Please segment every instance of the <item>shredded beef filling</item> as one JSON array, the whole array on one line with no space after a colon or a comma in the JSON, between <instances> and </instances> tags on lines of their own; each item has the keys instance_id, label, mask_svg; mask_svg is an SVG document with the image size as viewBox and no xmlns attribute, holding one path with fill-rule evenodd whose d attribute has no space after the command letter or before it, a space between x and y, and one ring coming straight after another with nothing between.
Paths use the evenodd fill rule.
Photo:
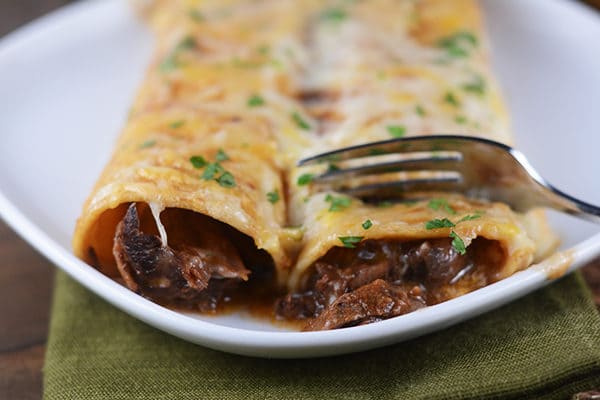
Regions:
<instances>
[{"instance_id":1,"label":"shredded beef filling","mask_svg":"<svg viewBox=\"0 0 600 400\"><path fill-rule=\"evenodd\" d=\"M280 318L309 320L304 330L317 330L341 328L374 322L407 313L428 305L435 304L486 285L496 280L497 269L505 255L497 243L480 238L473 242L465 255L461 255L452 247L451 239L436 239L419 242L402 242L389 240L367 241L361 243L354 249L334 248L316 263L305 292L289 294L276 303L276 313Z\"/></svg>"},{"instance_id":2,"label":"shredded beef filling","mask_svg":"<svg viewBox=\"0 0 600 400\"><path fill-rule=\"evenodd\" d=\"M221 302L227 297L227 293L234 289L242 282L248 280L249 271L245 268L237 250L226 235L215 224L202 232L195 232L192 243L181 242L165 247L158 236L141 232L136 204L132 204L117 227L113 250L121 276L130 289L157 302L180 307L191 308L205 312L214 311Z\"/></svg>"}]
</instances>

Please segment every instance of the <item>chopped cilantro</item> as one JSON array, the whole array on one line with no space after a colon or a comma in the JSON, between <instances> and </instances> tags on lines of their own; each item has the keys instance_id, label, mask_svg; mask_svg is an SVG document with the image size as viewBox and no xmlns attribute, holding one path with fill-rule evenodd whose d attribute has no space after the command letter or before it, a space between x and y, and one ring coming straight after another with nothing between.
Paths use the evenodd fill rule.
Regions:
<instances>
[{"instance_id":1,"label":"chopped cilantro","mask_svg":"<svg viewBox=\"0 0 600 400\"><path fill-rule=\"evenodd\" d=\"M196 9L190 9L188 13L188 15L194 22L199 23L206 21L204 16L201 12Z\"/></svg>"},{"instance_id":2,"label":"chopped cilantro","mask_svg":"<svg viewBox=\"0 0 600 400\"><path fill-rule=\"evenodd\" d=\"M304 130L309 130L311 129L310 125L306 122L298 112L294 112L292 115L292 118L298 127Z\"/></svg>"},{"instance_id":3,"label":"chopped cilantro","mask_svg":"<svg viewBox=\"0 0 600 400\"><path fill-rule=\"evenodd\" d=\"M185 125L185 121L183 120L173 121L169 126L173 129L177 129Z\"/></svg>"},{"instance_id":4,"label":"chopped cilantro","mask_svg":"<svg viewBox=\"0 0 600 400\"><path fill-rule=\"evenodd\" d=\"M438 42L438 46L446 51L448 55L453 58L460 58L469 57L471 49L477 47L478 43L478 39L472 32L462 31L442 39Z\"/></svg>"},{"instance_id":5,"label":"chopped cilantro","mask_svg":"<svg viewBox=\"0 0 600 400\"><path fill-rule=\"evenodd\" d=\"M396 125L387 126L388 133L393 137L396 138L400 138L404 137L406 133L406 129L404 126Z\"/></svg>"},{"instance_id":6,"label":"chopped cilantro","mask_svg":"<svg viewBox=\"0 0 600 400\"><path fill-rule=\"evenodd\" d=\"M458 223L474 220L481 218L482 214L478 212L472 215L468 215L459 220Z\"/></svg>"},{"instance_id":7,"label":"chopped cilantro","mask_svg":"<svg viewBox=\"0 0 600 400\"><path fill-rule=\"evenodd\" d=\"M215 163L211 163L207 164L206 168L202 176L202 179L206 180L210 180L214 179L217 174L225 172L224 168L217 162Z\"/></svg>"},{"instance_id":8,"label":"chopped cilantro","mask_svg":"<svg viewBox=\"0 0 600 400\"><path fill-rule=\"evenodd\" d=\"M349 236L345 237L338 237L338 238L346 248L355 248L356 244L360 243L363 239L365 237L359 236Z\"/></svg>"},{"instance_id":9,"label":"chopped cilantro","mask_svg":"<svg viewBox=\"0 0 600 400\"><path fill-rule=\"evenodd\" d=\"M168 56L167 58L163 60L159 67L162 72L168 72L179 67L179 63L178 59L181 52L193 49L196 47L196 42L194 38L190 36L187 36L178 43L178 44Z\"/></svg>"},{"instance_id":10,"label":"chopped cilantro","mask_svg":"<svg viewBox=\"0 0 600 400\"><path fill-rule=\"evenodd\" d=\"M333 163L329 163L328 166L327 171L328 173L331 172L339 171L340 169L340 167Z\"/></svg>"},{"instance_id":11,"label":"chopped cilantro","mask_svg":"<svg viewBox=\"0 0 600 400\"><path fill-rule=\"evenodd\" d=\"M218 178L216 180L221 186L227 188L231 188L236 186L236 183L234 177L231 173L226 171Z\"/></svg>"},{"instance_id":12,"label":"chopped cilantro","mask_svg":"<svg viewBox=\"0 0 600 400\"><path fill-rule=\"evenodd\" d=\"M216 155L216 161L219 162L226 161L230 159L223 149L219 149Z\"/></svg>"},{"instance_id":13,"label":"chopped cilantro","mask_svg":"<svg viewBox=\"0 0 600 400\"><path fill-rule=\"evenodd\" d=\"M277 203L280 199L280 196L278 190L274 190L274 191L267 193L267 198L269 202L273 204Z\"/></svg>"},{"instance_id":14,"label":"chopped cilantro","mask_svg":"<svg viewBox=\"0 0 600 400\"><path fill-rule=\"evenodd\" d=\"M466 124L468 120L467 119L466 117L462 115L457 115L459 116L456 116L454 120L455 120L456 123L461 125Z\"/></svg>"},{"instance_id":15,"label":"chopped cilantro","mask_svg":"<svg viewBox=\"0 0 600 400\"><path fill-rule=\"evenodd\" d=\"M314 174L309 173L305 173L299 177L297 181L297 185L302 186L304 186L312 182L315 176Z\"/></svg>"},{"instance_id":16,"label":"chopped cilantro","mask_svg":"<svg viewBox=\"0 0 600 400\"><path fill-rule=\"evenodd\" d=\"M446 199L440 198L434 198L436 199L431 199L428 204L428 207L433 210L437 211L441 209L442 209L448 213L454 215L456 214L456 212L450 205Z\"/></svg>"},{"instance_id":17,"label":"chopped cilantro","mask_svg":"<svg viewBox=\"0 0 600 400\"><path fill-rule=\"evenodd\" d=\"M462 85L461 87L464 91L479 95L484 95L486 90L486 83L484 79L480 76L476 76L476 78L471 82Z\"/></svg>"},{"instance_id":18,"label":"chopped cilantro","mask_svg":"<svg viewBox=\"0 0 600 400\"><path fill-rule=\"evenodd\" d=\"M446 218L442 218L444 219L434 219L427 222L426 222L425 226L427 230L439 229L444 228L451 228L456 226L455 224L448 219Z\"/></svg>"},{"instance_id":19,"label":"chopped cilantro","mask_svg":"<svg viewBox=\"0 0 600 400\"><path fill-rule=\"evenodd\" d=\"M463 240L456 232L452 231L451 230L450 235L450 236L453 240L452 241L452 245L457 252L462 255L466 254L466 246Z\"/></svg>"},{"instance_id":20,"label":"chopped cilantro","mask_svg":"<svg viewBox=\"0 0 600 400\"><path fill-rule=\"evenodd\" d=\"M156 140L148 140L144 142L139 146L139 149L144 149L152 147L155 145L156 145Z\"/></svg>"},{"instance_id":21,"label":"chopped cilantro","mask_svg":"<svg viewBox=\"0 0 600 400\"><path fill-rule=\"evenodd\" d=\"M423 106L422 105L418 105L415 107L415 111L419 116L424 117L426 114L426 112Z\"/></svg>"},{"instance_id":22,"label":"chopped cilantro","mask_svg":"<svg viewBox=\"0 0 600 400\"><path fill-rule=\"evenodd\" d=\"M247 104L248 107L256 107L264 105L265 103L264 99L261 96L257 95L253 95L248 99Z\"/></svg>"},{"instance_id":23,"label":"chopped cilantro","mask_svg":"<svg viewBox=\"0 0 600 400\"><path fill-rule=\"evenodd\" d=\"M350 206L352 201L351 198L344 196L335 196L328 194L325 199L326 202L330 203L329 211L332 212L342 211Z\"/></svg>"},{"instance_id":24,"label":"chopped cilantro","mask_svg":"<svg viewBox=\"0 0 600 400\"><path fill-rule=\"evenodd\" d=\"M208 162L201 156L193 156L189 159L195 169L200 169L208 165Z\"/></svg>"},{"instance_id":25,"label":"chopped cilantro","mask_svg":"<svg viewBox=\"0 0 600 400\"><path fill-rule=\"evenodd\" d=\"M444 99L445 102L456 107L458 107L460 104L459 100L456 97L453 92L446 92Z\"/></svg>"},{"instance_id":26,"label":"chopped cilantro","mask_svg":"<svg viewBox=\"0 0 600 400\"><path fill-rule=\"evenodd\" d=\"M262 55L264 56L268 55L270 51L270 47L268 45L264 44L265 45L262 45L257 48L257 52Z\"/></svg>"},{"instance_id":27,"label":"chopped cilantro","mask_svg":"<svg viewBox=\"0 0 600 400\"><path fill-rule=\"evenodd\" d=\"M322 21L335 22L340 22L344 21L347 17L348 16L345 10L344 10L340 8L331 8L322 12L320 17Z\"/></svg>"},{"instance_id":28,"label":"chopped cilantro","mask_svg":"<svg viewBox=\"0 0 600 400\"><path fill-rule=\"evenodd\" d=\"M371 228L373 224L371 220L369 219L368 219L362 223L362 228L366 230L367 230Z\"/></svg>"}]
</instances>

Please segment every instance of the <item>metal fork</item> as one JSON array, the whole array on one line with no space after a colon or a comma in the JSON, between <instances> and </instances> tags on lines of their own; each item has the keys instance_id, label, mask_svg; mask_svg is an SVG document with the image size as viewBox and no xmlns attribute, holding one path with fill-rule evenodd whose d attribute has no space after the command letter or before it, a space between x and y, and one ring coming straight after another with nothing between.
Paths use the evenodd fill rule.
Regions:
<instances>
[{"instance_id":1,"label":"metal fork","mask_svg":"<svg viewBox=\"0 0 600 400\"><path fill-rule=\"evenodd\" d=\"M504 144L481 138L442 135L394 139L349 147L313 156L299 161L299 166L329 163L328 170L312 179L316 185L364 198L400 198L414 192L443 191L461 193L469 197L480 198L507 203L516 211L523 212L535 207L549 207L600 224L600 208L572 197L557 189L540 176L521 152Z\"/></svg>"}]
</instances>

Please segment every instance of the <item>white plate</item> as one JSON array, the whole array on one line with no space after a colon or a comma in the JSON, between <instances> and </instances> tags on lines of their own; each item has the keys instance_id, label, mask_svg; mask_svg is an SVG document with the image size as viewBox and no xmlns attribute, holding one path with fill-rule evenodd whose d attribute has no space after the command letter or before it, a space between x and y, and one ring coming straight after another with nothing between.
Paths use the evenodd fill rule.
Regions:
<instances>
[{"instance_id":1,"label":"white plate","mask_svg":"<svg viewBox=\"0 0 600 400\"><path fill-rule=\"evenodd\" d=\"M312 357L353 352L390 344L443 328L482 313L541 287L549 281L543 267L533 267L500 282L454 300L376 324L334 331L302 333L281 331L267 323L236 314L217 318L190 316L168 310L141 298L80 261L71 254L70 239L81 205L108 159L150 55L152 45L149 33L121 0L96 0L77 3L38 21L5 38L0 45L0 213L12 227L42 253L79 282L127 313L155 327L192 342L228 352L265 357ZM493 42L496 66L512 110L519 145L547 179L568 192L596 204L600 204L599 161L600 133L600 18L591 11L571 1L521 0L489 1L484 5ZM600 253L600 235L593 236L600 228L568 217L557 216L552 222L563 238L565 248L575 248L570 272Z\"/></svg>"}]
</instances>

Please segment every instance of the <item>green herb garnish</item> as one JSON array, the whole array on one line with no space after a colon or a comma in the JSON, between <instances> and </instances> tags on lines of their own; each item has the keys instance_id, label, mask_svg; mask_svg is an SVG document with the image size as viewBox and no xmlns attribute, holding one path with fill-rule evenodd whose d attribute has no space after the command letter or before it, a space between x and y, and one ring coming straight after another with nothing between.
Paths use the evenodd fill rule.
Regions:
<instances>
[{"instance_id":1,"label":"green herb garnish","mask_svg":"<svg viewBox=\"0 0 600 400\"><path fill-rule=\"evenodd\" d=\"M256 107L264 105L265 103L264 99L261 96L257 95L253 95L248 99L247 104L248 107Z\"/></svg>"},{"instance_id":2,"label":"green herb garnish","mask_svg":"<svg viewBox=\"0 0 600 400\"><path fill-rule=\"evenodd\" d=\"M428 204L428 207L433 210L437 211L441 209L442 209L448 213L454 215L456 214L456 212L450 205L446 199L440 198L434 198L436 199L431 199Z\"/></svg>"},{"instance_id":3,"label":"green herb garnish","mask_svg":"<svg viewBox=\"0 0 600 400\"><path fill-rule=\"evenodd\" d=\"M139 146L139 149L144 149L152 147L155 145L156 145L156 140L148 140L144 142Z\"/></svg>"},{"instance_id":4,"label":"green herb garnish","mask_svg":"<svg viewBox=\"0 0 600 400\"><path fill-rule=\"evenodd\" d=\"M324 21L330 22L334 22L338 23L344 21L347 17L348 16L345 10L344 10L340 8L331 8L322 12L320 18Z\"/></svg>"},{"instance_id":5,"label":"green herb garnish","mask_svg":"<svg viewBox=\"0 0 600 400\"><path fill-rule=\"evenodd\" d=\"M338 171L340 170L340 167L333 163L329 163L328 166L327 170L326 172L328 173Z\"/></svg>"},{"instance_id":6,"label":"green herb garnish","mask_svg":"<svg viewBox=\"0 0 600 400\"><path fill-rule=\"evenodd\" d=\"M226 161L230 159L223 149L219 149L217 152L216 156L216 160L217 162L221 162Z\"/></svg>"},{"instance_id":7,"label":"green herb garnish","mask_svg":"<svg viewBox=\"0 0 600 400\"><path fill-rule=\"evenodd\" d=\"M447 92L444 97L444 101L449 104L456 107L460 106L460 102L452 92Z\"/></svg>"},{"instance_id":8,"label":"green herb garnish","mask_svg":"<svg viewBox=\"0 0 600 400\"><path fill-rule=\"evenodd\" d=\"M456 232L452 231L451 230L450 235L450 236L453 240L452 241L452 245L457 252L462 255L466 254L466 246L463 240Z\"/></svg>"},{"instance_id":9,"label":"green herb garnish","mask_svg":"<svg viewBox=\"0 0 600 400\"><path fill-rule=\"evenodd\" d=\"M332 212L342 211L350 206L352 201L351 198L343 196L335 196L328 194L325 199L326 202L330 203L329 211Z\"/></svg>"},{"instance_id":10,"label":"green herb garnish","mask_svg":"<svg viewBox=\"0 0 600 400\"><path fill-rule=\"evenodd\" d=\"M366 230L367 230L371 228L373 224L371 220L369 219L368 219L362 223L362 228Z\"/></svg>"},{"instance_id":11,"label":"green herb garnish","mask_svg":"<svg viewBox=\"0 0 600 400\"><path fill-rule=\"evenodd\" d=\"M302 186L304 186L312 182L315 176L314 174L309 173L305 173L299 177L297 181L297 185Z\"/></svg>"},{"instance_id":12,"label":"green herb garnish","mask_svg":"<svg viewBox=\"0 0 600 400\"><path fill-rule=\"evenodd\" d=\"M163 72L168 72L179 67L179 56L182 52L196 48L196 42L194 38L189 36L181 40L175 48L169 55L160 65L160 70Z\"/></svg>"},{"instance_id":13,"label":"green herb garnish","mask_svg":"<svg viewBox=\"0 0 600 400\"><path fill-rule=\"evenodd\" d=\"M472 82L462 85L461 87L464 91L479 95L484 95L486 90L486 83L484 79L480 76L476 76L476 78Z\"/></svg>"},{"instance_id":14,"label":"green herb garnish","mask_svg":"<svg viewBox=\"0 0 600 400\"><path fill-rule=\"evenodd\" d=\"M221 186L227 188L231 188L236 186L236 183L234 177L231 173L226 171L218 178L216 180Z\"/></svg>"},{"instance_id":15,"label":"green herb garnish","mask_svg":"<svg viewBox=\"0 0 600 400\"><path fill-rule=\"evenodd\" d=\"M177 129L185 125L185 121L183 120L178 120L180 121L175 121L170 124L169 127L173 129Z\"/></svg>"},{"instance_id":16,"label":"green herb garnish","mask_svg":"<svg viewBox=\"0 0 600 400\"><path fill-rule=\"evenodd\" d=\"M277 203L280 199L280 196L278 190L274 190L274 191L267 193L267 198L269 202L273 204Z\"/></svg>"},{"instance_id":17,"label":"green herb garnish","mask_svg":"<svg viewBox=\"0 0 600 400\"><path fill-rule=\"evenodd\" d=\"M200 169L208 165L208 162L201 156L193 156L189 159L195 169Z\"/></svg>"},{"instance_id":18,"label":"green herb garnish","mask_svg":"<svg viewBox=\"0 0 600 400\"><path fill-rule=\"evenodd\" d=\"M459 220L458 223L474 220L481 218L482 214L478 212L472 215L468 215Z\"/></svg>"},{"instance_id":19,"label":"green herb garnish","mask_svg":"<svg viewBox=\"0 0 600 400\"><path fill-rule=\"evenodd\" d=\"M446 218L442 218L444 219L434 219L427 222L426 222L425 226L427 230L431 230L445 228L452 228L456 226L455 224L448 219Z\"/></svg>"},{"instance_id":20,"label":"green herb garnish","mask_svg":"<svg viewBox=\"0 0 600 400\"><path fill-rule=\"evenodd\" d=\"M338 238L346 248L355 248L356 244L360 243L363 239L365 237L359 236L349 236L345 237L338 237Z\"/></svg>"},{"instance_id":21,"label":"green herb garnish","mask_svg":"<svg viewBox=\"0 0 600 400\"><path fill-rule=\"evenodd\" d=\"M298 112L294 112L292 115L292 118L296 124L299 128L305 130L309 130L311 129L310 125L306 122Z\"/></svg>"},{"instance_id":22,"label":"green herb garnish","mask_svg":"<svg viewBox=\"0 0 600 400\"><path fill-rule=\"evenodd\" d=\"M466 117L462 115L457 115L459 116L456 116L454 120L455 120L456 123L461 125L466 124L468 120L467 119Z\"/></svg>"},{"instance_id":23,"label":"green herb garnish","mask_svg":"<svg viewBox=\"0 0 600 400\"><path fill-rule=\"evenodd\" d=\"M193 21L197 23L201 23L205 21L205 17L204 16L201 12L196 9L190 9L188 13L188 15Z\"/></svg>"},{"instance_id":24,"label":"green herb garnish","mask_svg":"<svg viewBox=\"0 0 600 400\"><path fill-rule=\"evenodd\" d=\"M217 162L215 163L211 163L207 164L203 174L201 178L205 180L210 180L214 179L217 174L225 172L224 168Z\"/></svg>"},{"instance_id":25,"label":"green herb garnish","mask_svg":"<svg viewBox=\"0 0 600 400\"><path fill-rule=\"evenodd\" d=\"M438 42L438 46L446 51L448 55L453 58L461 58L470 56L470 51L478 45L478 39L472 32L462 31L442 39Z\"/></svg>"},{"instance_id":26,"label":"green herb garnish","mask_svg":"<svg viewBox=\"0 0 600 400\"><path fill-rule=\"evenodd\" d=\"M415 111L417 114L418 115L422 117L426 116L426 112L423 106L422 105L418 105L415 107Z\"/></svg>"},{"instance_id":27,"label":"green herb garnish","mask_svg":"<svg viewBox=\"0 0 600 400\"><path fill-rule=\"evenodd\" d=\"M406 128L404 126L396 125L389 125L391 126L387 126L387 130L391 137L397 138L401 138L405 136L406 132Z\"/></svg>"}]
</instances>

